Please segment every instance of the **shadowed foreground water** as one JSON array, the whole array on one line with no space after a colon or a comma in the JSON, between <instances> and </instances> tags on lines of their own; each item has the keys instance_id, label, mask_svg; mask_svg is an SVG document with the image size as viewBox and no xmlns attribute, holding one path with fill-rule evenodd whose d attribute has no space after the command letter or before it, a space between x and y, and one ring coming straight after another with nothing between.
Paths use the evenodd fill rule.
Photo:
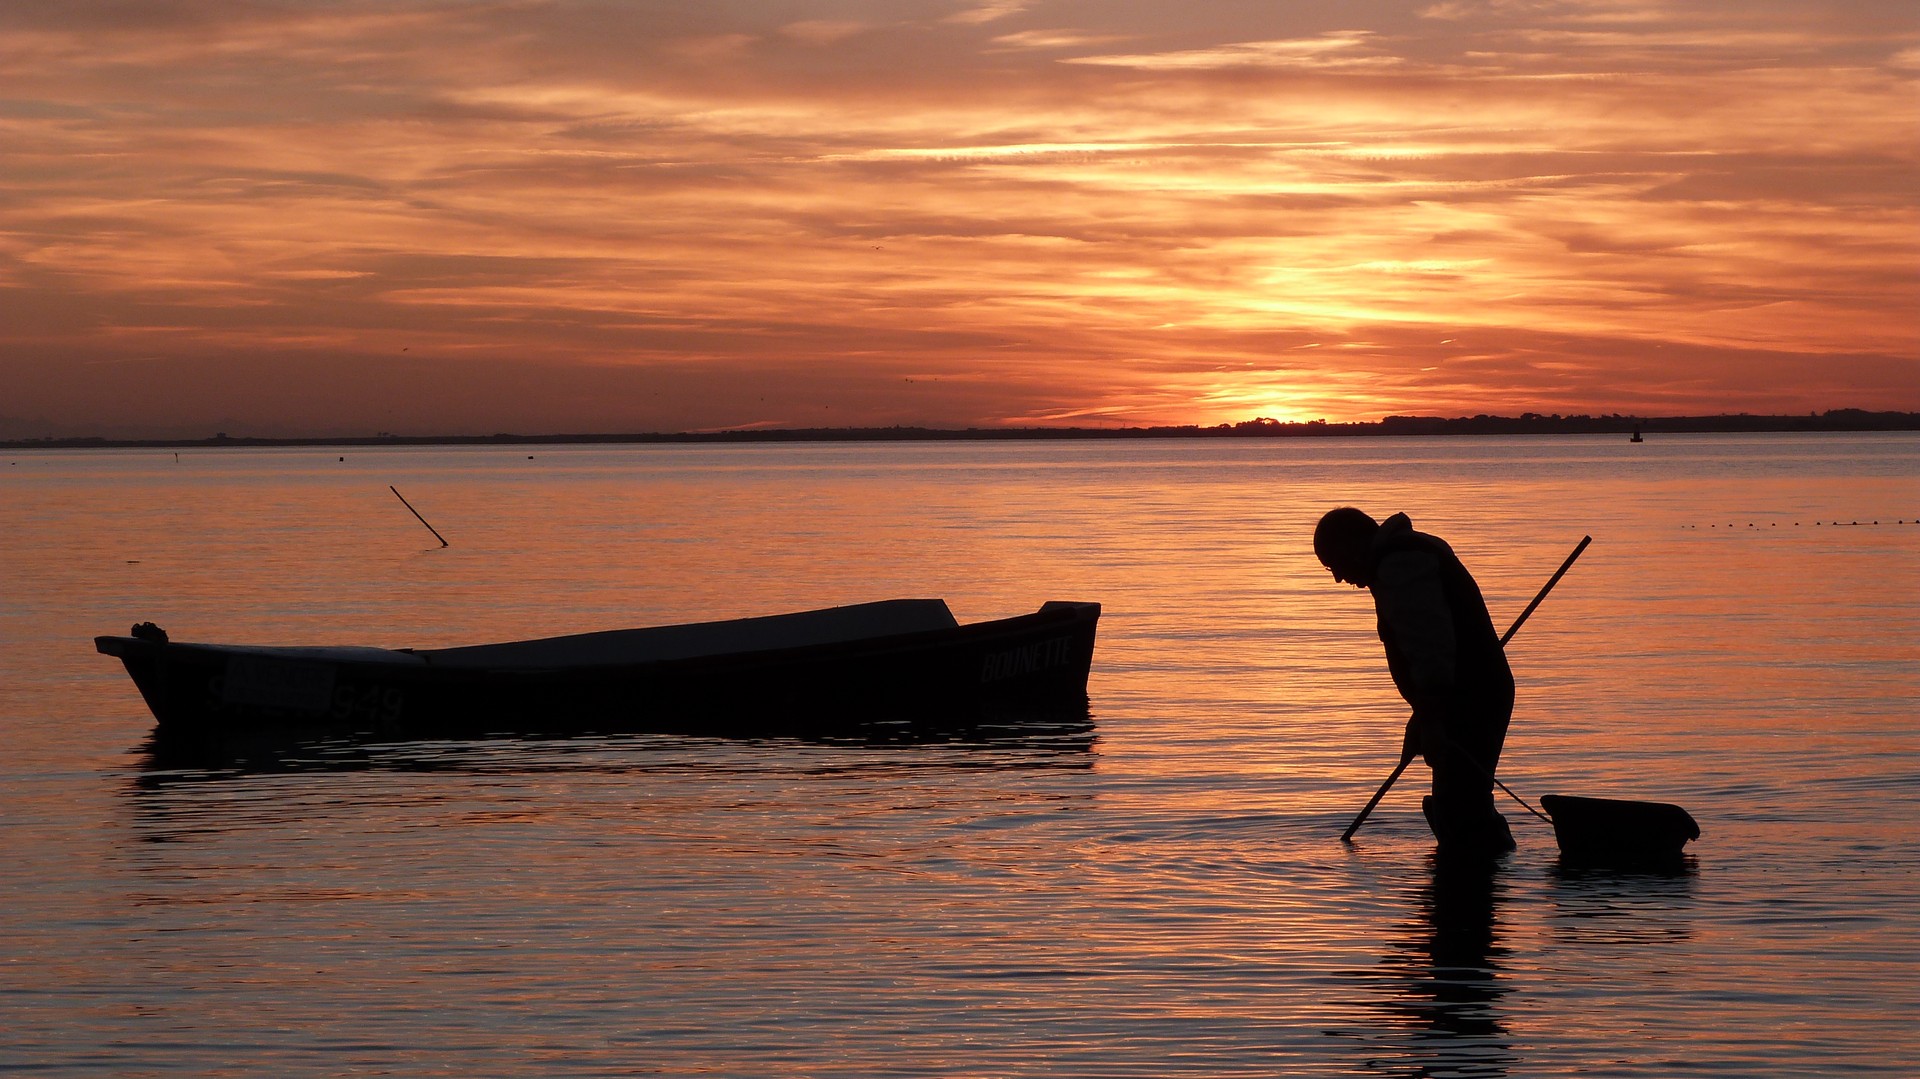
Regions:
<instances>
[{"instance_id":1,"label":"shadowed foreground water","mask_svg":"<svg viewBox=\"0 0 1920 1079\"><path fill-rule=\"evenodd\" d=\"M1910 1074L1920 1010L1920 740L1910 711L1920 692L1920 525L1920 457L1920 439L1856 438L1561 439L576 449L215 452L20 454L1 488L13 537L4 561L5 912L0 918L0 1069L107 1075L429 1074L939 1076L1569 1076ZM89 638L151 617L181 639L433 646L894 597L944 595L964 622L1016 613L1057 597L1105 603L1089 723L976 743L872 746L645 737L306 747L234 761L157 755L138 695ZM1350 848L1335 838L1392 764L1404 715L1385 678L1366 597L1330 583L1305 549L1312 520L1340 501L1412 517L1450 539L1478 576L1503 627L1583 533L1595 544L1509 648L1522 690L1501 774L1517 791L1669 799L1688 805L1706 832L1679 875L1605 874L1560 868L1549 831L1508 806L1522 849L1492 869L1434 862L1411 773ZM395 483L454 545L442 550L384 488Z\"/></svg>"}]
</instances>

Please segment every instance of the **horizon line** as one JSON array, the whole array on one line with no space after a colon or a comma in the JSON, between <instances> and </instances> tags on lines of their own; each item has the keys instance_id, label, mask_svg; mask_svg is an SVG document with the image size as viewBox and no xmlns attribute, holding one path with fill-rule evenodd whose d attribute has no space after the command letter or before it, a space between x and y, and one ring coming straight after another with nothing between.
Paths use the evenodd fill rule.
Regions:
<instances>
[{"instance_id":1,"label":"horizon line","mask_svg":"<svg viewBox=\"0 0 1920 1079\"><path fill-rule=\"evenodd\" d=\"M0 449L90 448L147 448L300 446L616 444L627 443L732 442L927 441L1318 436L1435 436L1489 434L1615 434L1638 430L1672 433L1858 432L1920 430L1920 413L1842 408L1804 415L1734 413L1664 416L1523 413L1516 417L1485 414L1457 417L1394 415L1375 421L1279 421L1262 417L1237 423L1103 427L992 427L944 428L904 425L791 428L712 429L672 432L613 432L450 434L411 435L381 432L371 435L282 436L217 434L195 438L111 438L104 436L53 436L0 440Z\"/></svg>"}]
</instances>

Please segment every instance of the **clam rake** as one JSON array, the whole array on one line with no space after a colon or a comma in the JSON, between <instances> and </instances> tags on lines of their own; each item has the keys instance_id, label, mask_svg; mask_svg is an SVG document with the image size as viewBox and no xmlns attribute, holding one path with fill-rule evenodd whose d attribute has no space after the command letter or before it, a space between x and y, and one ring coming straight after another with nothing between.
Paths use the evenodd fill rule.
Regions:
<instances>
[{"instance_id":1,"label":"clam rake","mask_svg":"<svg viewBox=\"0 0 1920 1079\"><path fill-rule=\"evenodd\" d=\"M1670 864L1679 859L1684 843L1701 835L1697 822L1680 806L1667 803L1544 794L1540 800L1544 813L1529 804L1476 761L1475 766L1531 815L1553 826L1563 858L1580 863L1629 866ZM1586 536L1579 543L1504 634L1499 643L1504 647L1587 547L1592 537ZM1348 843L1411 762L1402 759L1342 835L1341 840Z\"/></svg>"}]
</instances>

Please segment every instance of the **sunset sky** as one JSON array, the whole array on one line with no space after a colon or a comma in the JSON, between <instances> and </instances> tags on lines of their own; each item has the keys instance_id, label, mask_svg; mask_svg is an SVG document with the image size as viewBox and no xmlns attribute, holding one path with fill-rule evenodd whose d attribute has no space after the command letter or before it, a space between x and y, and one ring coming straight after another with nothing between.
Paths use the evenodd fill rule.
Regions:
<instances>
[{"instance_id":1,"label":"sunset sky","mask_svg":"<svg viewBox=\"0 0 1920 1079\"><path fill-rule=\"evenodd\" d=\"M65 0L0 5L0 437L629 431L853 425L1104 425L1531 412L1677 414L1920 408L1920 9L1909 0L1662 2L1655 0L1435 0L1405 3L1172 0L505 0L495 3Z\"/></svg>"}]
</instances>

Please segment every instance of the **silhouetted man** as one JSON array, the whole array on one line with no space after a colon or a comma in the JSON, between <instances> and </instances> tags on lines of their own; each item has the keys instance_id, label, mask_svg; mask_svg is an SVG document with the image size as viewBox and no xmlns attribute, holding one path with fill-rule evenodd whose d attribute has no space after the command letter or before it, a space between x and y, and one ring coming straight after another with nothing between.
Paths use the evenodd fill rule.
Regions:
<instances>
[{"instance_id":1,"label":"silhouetted man","mask_svg":"<svg viewBox=\"0 0 1920 1079\"><path fill-rule=\"evenodd\" d=\"M1422 801L1426 816L1442 848L1506 851L1514 847L1509 829L1492 804L1493 779L1514 703L1514 680L1477 583L1444 540L1414 530L1406 514L1395 514L1381 524L1358 509L1344 507L1325 513L1314 532L1314 552L1337 580L1371 591L1392 680L1413 711L1403 742L1402 762L1422 755L1433 772L1433 794Z\"/></svg>"}]
</instances>

